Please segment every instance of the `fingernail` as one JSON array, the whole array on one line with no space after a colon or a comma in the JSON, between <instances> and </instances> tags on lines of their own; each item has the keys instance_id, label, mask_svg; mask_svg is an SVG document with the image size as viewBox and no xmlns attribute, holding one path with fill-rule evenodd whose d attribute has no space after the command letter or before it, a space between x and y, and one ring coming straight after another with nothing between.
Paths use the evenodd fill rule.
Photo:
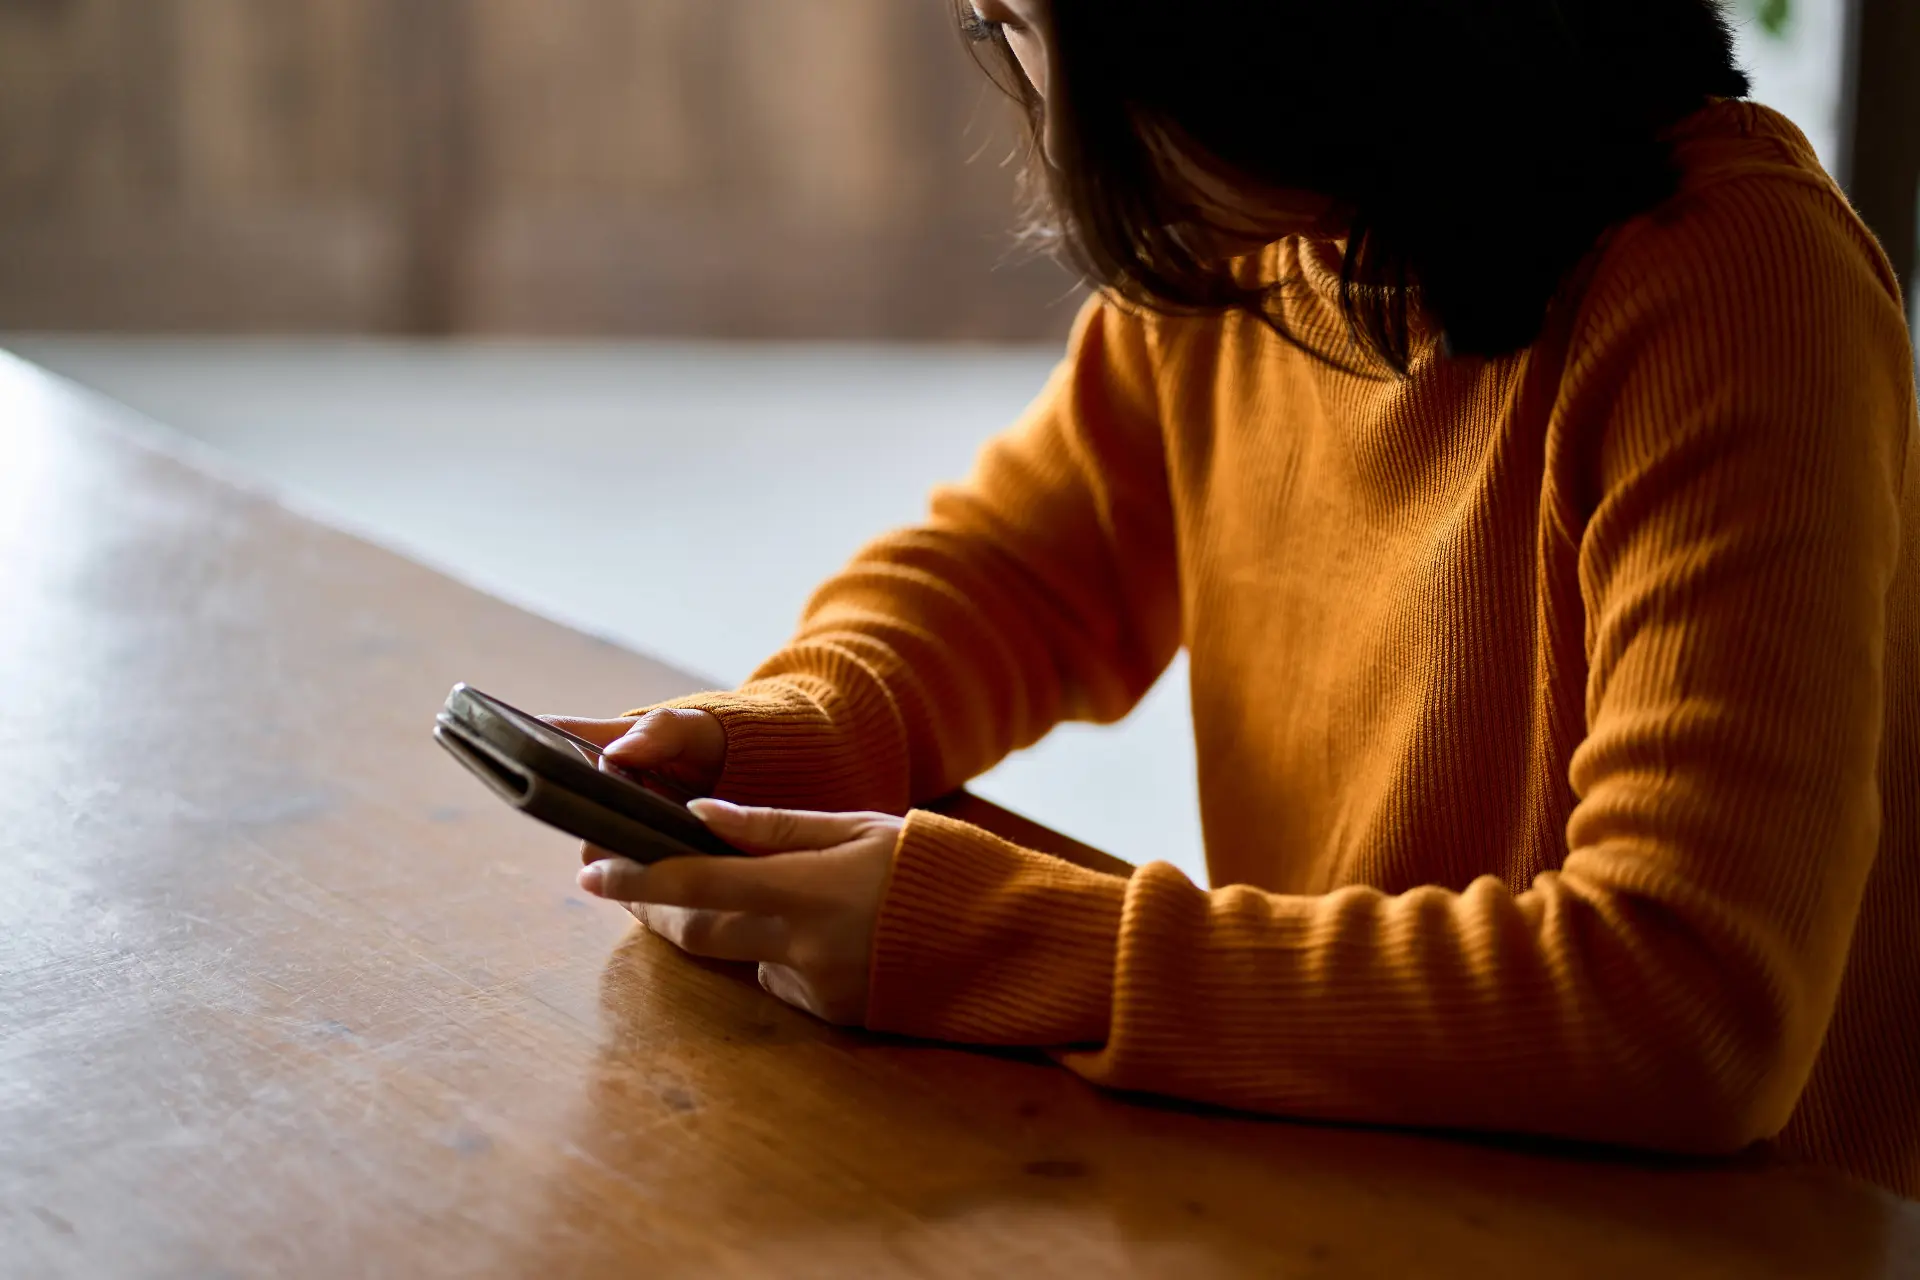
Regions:
<instances>
[{"instance_id":1,"label":"fingernail","mask_svg":"<svg viewBox=\"0 0 1920 1280\"><path fill-rule=\"evenodd\" d=\"M607 878L608 864L604 860L583 867L578 874L578 884L583 890L596 895L601 895Z\"/></svg>"},{"instance_id":2,"label":"fingernail","mask_svg":"<svg viewBox=\"0 0 1920 1280\"><path fill-rule=\"evenodd\" d=\"M711 797L702 797L689 802L688 808L703 821L709 822L716 818L725 819L741 812L740 807L730 802Z\"/></svg>"}]
</instances>

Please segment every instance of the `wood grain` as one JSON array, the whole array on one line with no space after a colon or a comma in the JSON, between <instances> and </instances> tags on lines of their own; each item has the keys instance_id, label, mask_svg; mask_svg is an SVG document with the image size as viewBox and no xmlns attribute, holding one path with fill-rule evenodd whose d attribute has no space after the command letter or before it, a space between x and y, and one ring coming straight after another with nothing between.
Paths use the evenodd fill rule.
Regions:
<instances>
[{"instance_id":1,"label":"wood grain","mask_svg":"<svg viewBox=\"0 0 1920 1280\"><path fill-rule=\"evenodd\" d=\"M687 962L573 889L573 843L499 806L429 742L427 726L448 685L462 677L537 709L602 712L685 691L692 681L656 663L517 611L399 558L298 518L122 412L0 356L0 1259L0 1273L25 1276L967 1276L1898 1277L1920 1269L1920 1207L1821 1173L1745 1164L1690 1164L1264 1121L1103 1096L1045 1062L833 1031L773 1002L736 971Z\"/></svg>"}]
</instances>

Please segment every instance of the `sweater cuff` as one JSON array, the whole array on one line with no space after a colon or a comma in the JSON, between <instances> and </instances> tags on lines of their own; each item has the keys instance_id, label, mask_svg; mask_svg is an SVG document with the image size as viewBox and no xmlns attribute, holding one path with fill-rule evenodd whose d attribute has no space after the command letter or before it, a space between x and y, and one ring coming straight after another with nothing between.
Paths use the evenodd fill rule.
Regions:
<instances>
[{"instance_id":1,"label":"sweater cuff","mask_svg":"<svg viewBox=\"0 0 1920 1280\"><path fill-rule=\"evenodd\" d=\"M921 811L909 815L897 845L893 871L876 926L867 1019L869 1029L972 1044L1057 1046L1100 1043L1107 1038L1119 931L1129 882L1010 844L977 827Z\"/></svg>"},{"instance_id":2,"label":"sweater cuff","mask_svg":"<svg viewBox=\"0 0 1920 1280\"><path fill-rule=\"evenodd\" d=\"M733 802L753 806L838 812L865 810L898 812L905 808L907 762L896 741L858 741L832 709L832 694L811 695L807 690L781 682L758 681L733 692L701 693L626 712L632 716L657 707L705 710L720 720L726 739L726 758L713 795Z\"/></svg>"}]
</instances>

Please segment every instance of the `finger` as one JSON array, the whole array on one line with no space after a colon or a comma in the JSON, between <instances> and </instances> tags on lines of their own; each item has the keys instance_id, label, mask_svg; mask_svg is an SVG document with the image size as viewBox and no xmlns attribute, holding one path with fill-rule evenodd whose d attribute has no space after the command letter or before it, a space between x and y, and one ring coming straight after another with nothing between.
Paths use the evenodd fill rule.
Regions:
<instances>
[{"instance_id":1,"label":"finger","mask_svg":"<svg viewBox=\"0 0 1920 1280\"><path fill-rule=\"evenodd\" d=\"M582 889L595 896L626 904L647 902L646 890L650 868L624 857L609 856L592 859L578 873L577 882ZM583 857L605 852L587 844L583 849Z\"/></svg>"},{"instance_id":2,"label":"finger","mask_svg":"<svg viewBox=\"0 0 1920 1280\"><path fill-rule=\"evenodd\" d=\"M743 912L721 912L652 904L644 907L638 914L651 931L689 954L725 961L764 962L785 959L790 934L784 919Z\"/></svg>"},{"instance_id":3,"label":"finger","mask_svg":"<svg viewBox=\"0 0 1920 1280\"><path fill-rule=\"evenodd\" d=\"M636 717L604 719L543 715L537 718L546 723L604 748L617 741L633 727Z\"/></svg>"},{"instance_id":4,"label":"finger","mask_svg":"<svg viewBox=\"0 0 1920 1280\"><path fill-rule=\"evenodd\" d=\"M764 961L759 965L758 978L763 989L784 1003L820 1017L811 987L797 970L787 965Z\"/></svg>"},{"instance_id":5,"label":"finger","mask_svg":"<svg viewBox=\"0 0 1920 1280\"><path fill-rule=\"evenodd\" d=\"M609 762L627 770L662 769L678 763L695 770L709 768L724 748L725 734L718 720L706 712L688 708L656 708L628 723L626 732L607 744L606 757Z\"/></svg>"},{"instance_id":6,"label":"finger","mask_svg":"<svg viewBox=\"0 0 1920 1280\"><path fill-rule=\"evenodd\" d=\"M623 857L605 858L582 869L577 880L583 890L609 900L772 915L803 914L832 899L836 881L831 873L823 877L823 859L831 860L831 851L800 851L757 858L706 857L702 856L670 858L646 866Z\"/></svg>"},{"instance_id":7,"label":"finger","mask_svg":"<svg viewBox=\"0 0 1920 1280\"><path fill-rule=\"evenodd\" d=\"M688 807L712 830L739 850L755 853L774 853L830 849L859 837L868 826L869 815L861 813L826 813L796 810L742 807L708 797L692 801Z\"/></svg>"},{"instance_id":8,"label":"finger","mask_svg":"<svg viewBox=\"0 0 1920 1280\"><path fill-rule=\"evenodd\" d=\"M581 870L577 879L581 889L608 900L719 911L738 911L778 914L800 902L805 877L775 866L777 859L762 861L728 858L690 857L669 859L647 866L621 856L595 861Z\"/></svg>"}]
</instances>

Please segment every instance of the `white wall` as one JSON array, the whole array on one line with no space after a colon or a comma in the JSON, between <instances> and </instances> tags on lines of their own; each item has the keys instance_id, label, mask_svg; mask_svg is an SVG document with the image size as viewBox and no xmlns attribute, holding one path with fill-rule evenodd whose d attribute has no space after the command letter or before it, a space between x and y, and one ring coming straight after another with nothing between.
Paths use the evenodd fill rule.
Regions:
<instances>
[{"instance_id":1,"label":"white wall","mask_svg":"<svg viewBox=\"0 0 1920 1280\"><path fill-rule=\"evenodd\" d=\"M1838 172L1841 137L1841 100L1846 32L1846 0L1793 0L1790 24L1780 37L1764 31L1755 17L1760 0L1724 0L1736 22L1739 58L1753 79L1753 98L1787 115L1805 132L1830 172Z\"/></svg>"}]
</instances>

